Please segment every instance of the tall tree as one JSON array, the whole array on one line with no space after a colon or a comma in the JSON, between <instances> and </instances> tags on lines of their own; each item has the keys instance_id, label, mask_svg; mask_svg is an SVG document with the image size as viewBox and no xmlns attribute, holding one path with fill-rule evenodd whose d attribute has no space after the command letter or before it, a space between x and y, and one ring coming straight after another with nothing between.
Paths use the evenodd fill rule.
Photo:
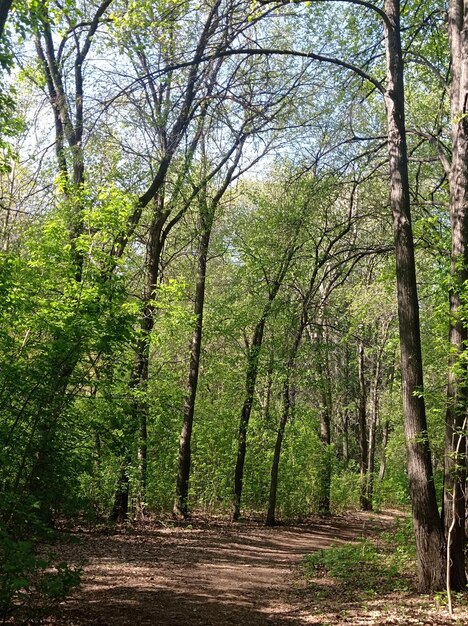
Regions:
<instances>
[{"instance_id":1,"label":"tall tree","mask_svg":"<svg viewBox=\"0 0 468 626\"><path fill-rule=\"evenodd\" d=\"M468 34L468 6L465 0L450 0L448 20L451 55L450 113L452 128L452 156L449 174L451 233L452 237L451 264L452 283L449 294L450 308L450 319L449 340L451 349L447 393L445 482L444 495L444 522L447 539L448 560L450 564L449 581L453 590L465 590L467 581L465 566L466 472L466 415L468 407L468 376L466 361L462 356L468 339L468 330L463 312L466 305L466 286L468 278Z\"/></svg>"},{"instance_id":2,"label":"tall tree","mask_svg":"<svg viewBox=\"0 0 468 626\"><path fill-rule=\"evenodd\" d=\"M408 474L413 514L413 523L416 540L420 590L425 591L444 588L445 582L445 542L437 505L428 435L423 389L423 375L418 298L415 267L414 245L411 221L407 147L406 142L405 105L399 0L386 0L384 21L387 70L387 81L384 97L387 115L388 133L388 147L391 193L390 199L393 216L397 279L397 292L401 361L403 404L408 462Z\"/></svg>"}]
</instances>

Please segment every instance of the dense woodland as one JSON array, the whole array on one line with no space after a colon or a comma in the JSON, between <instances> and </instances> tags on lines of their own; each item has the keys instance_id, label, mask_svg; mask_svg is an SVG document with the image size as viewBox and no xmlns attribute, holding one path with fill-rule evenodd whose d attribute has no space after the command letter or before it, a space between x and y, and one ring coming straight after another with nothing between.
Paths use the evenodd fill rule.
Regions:
<instances>
[{"instance_id":1,"label":"dense woodland","mask_svg":"<svg viewBox=\"0 0 468 626\"><path fill-rule=\"evenodd\" d=\"M465 589L465 435L467 423L468 135L468 1L383 1L167 0L1 0L0 9L2 83L0 95L0 416L0 512L3 546L63 520L130 522L169 512L181 520L197 512L260 517L268 524L354 508L368 510L412 504L420 590Z\"/></svg>"}]
</instances>

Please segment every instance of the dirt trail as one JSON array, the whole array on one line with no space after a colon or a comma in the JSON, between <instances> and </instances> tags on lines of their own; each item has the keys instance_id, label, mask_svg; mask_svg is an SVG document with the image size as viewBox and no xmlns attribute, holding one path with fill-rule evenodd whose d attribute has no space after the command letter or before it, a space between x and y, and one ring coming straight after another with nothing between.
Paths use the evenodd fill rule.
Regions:
<instances>
[{"instance_id":1,"label":"dirt trail","mask_svg":"<svg viewBox=\"0 0 468 626\"><path fill-rule=\"evenodd\" d=\"M296 526L282 526L270 529L252 523L230 524L194 524L188 527L147 526L110 535L91 533L79 533L79 541L55 547L63 560L84 565L82 588L60 607L60 614L50 620L50 624L108 626L144 625L161 626L301 626L310 622L294 590L293 571L305 553L328 546L335 541L347 541L370 533L378 526L389 526L392 522L392 516L355 514L351 517L317 520L311 524Z\"/></svg>"}]
</instances>

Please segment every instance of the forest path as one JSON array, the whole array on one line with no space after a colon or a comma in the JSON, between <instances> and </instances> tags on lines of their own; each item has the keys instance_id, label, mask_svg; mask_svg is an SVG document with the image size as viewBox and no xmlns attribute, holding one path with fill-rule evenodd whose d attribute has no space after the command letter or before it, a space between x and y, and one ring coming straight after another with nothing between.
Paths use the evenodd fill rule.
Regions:
<instances>
[{"instance_id":1,"label":"forest path","mask_svg":"<svg viewBox=\"0 0 468 626\"><path fill-rule=\"evenodd\" d=\"M81 589L60 606L60 612L47 623L64 625L123 626L131 625L174 626L301 626L312 622L305 610L297 589L304 585L293 573L305 554L337 542L349 541L391 526L394 518L391 514L382 515L353 513L349 516L316 519L309 524L266 528L250 521L236 524L217 522L205 523L194 521L192 525L171 527L158 524L122 528L116 534L78 533L79 541L66 543L54 548L60 559L85 566ZM330 623L336 622L330 613Z\"/></svg>"}]
</instances>

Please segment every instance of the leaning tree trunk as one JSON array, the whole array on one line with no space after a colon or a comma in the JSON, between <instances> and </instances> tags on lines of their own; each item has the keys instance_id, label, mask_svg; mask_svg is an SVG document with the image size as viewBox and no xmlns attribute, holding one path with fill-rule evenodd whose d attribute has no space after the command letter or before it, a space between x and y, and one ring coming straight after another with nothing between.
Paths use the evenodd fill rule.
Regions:
<instances>
[{"instance_id":1,"label":"leaning tree trunk","mask_svg":"<svg viewBox=\"0 0 468 626\"><path fill-rule=\"evenodd\" d=\"M384 95L387 115L389 164L391 188L391 205L393 217L396 263L398 315L399 321L403 405L407 453L407 465L417 551L419 590L427 592L445 587L445 541L437 505L427 427L423 388L423 375L418 301L412 228L411 219L404 105L403 65L401 45L400 18L400 0L385 0L385 38L387 69L387 86Z\"/></svg>"},{"instance_id":2,"label":"leaning tree trunk","mask_svg":"<svg viewBox=\"0 0 468 626\"><path fill-rule=\"evenodd\" d=\"M294 253L294 245L286 249L278 272L272 283L268 296L268 300L264 306L261 316L255 327L251 342L247 351L247 367L245 383L245 395L239 424L237 454L234 476L234 491L232 520L236 521L240 519L245 460L247 447L247 431L251 414L258 372L259 358L263 342L265 326L272 307L293 257Z\"/></svg>"},{"instance_id":3,"label":"leaning tree trunk","mask_svg":"<svg viewBox=\"0 0 468 626\"><path fill-rule=\"evenodd\" d=\"M460 357L466 349L468 335L466 323L463 319L463 307L466 302L465 290L468 278L468 8L463 0L449 0L449 30L451 49L451 65L452 75L451 98L452 136L452 160L449 178L450 190L450 213L452 238L451 267L452 285L449 293L450 307L450 317L449 340L451 348L447 392L444 498L444 522L449 554L450 569L449 576L450 588L458 591L465 590L467 582L465 567L465 534L466 436L464 424L468 408L468 374L466 364Z\"/></svg>"}]
</instances>

